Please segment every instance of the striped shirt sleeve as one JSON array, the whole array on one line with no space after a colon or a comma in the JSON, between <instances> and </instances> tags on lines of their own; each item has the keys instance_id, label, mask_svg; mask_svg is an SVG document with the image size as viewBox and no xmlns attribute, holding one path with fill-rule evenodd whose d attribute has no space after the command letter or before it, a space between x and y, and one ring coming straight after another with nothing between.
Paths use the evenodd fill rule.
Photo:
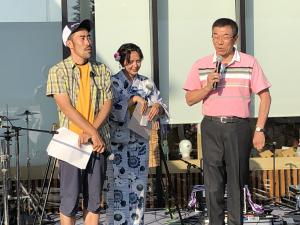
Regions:
<instances>
[{"instance_id":1,"label":"striped shirt sleeve","mask_svg":"<svg viewBox=\"0 0 300 225\"><path fill-rule=\"evenodd\" d=\"M197 62L193 64L192 69L191 69L185 82L183 88L184 90L189 91L200 89L202 88L199 76L199 67L197 63Z\"/></svg>"},{"instance_id":2,"label":"striped shirt sleeve","mask_svg":"<svg viewBox=\"0 0 300 225\"><path fill-rule=\"evenodd\" d=\"M103 100L105 101L110 100L114 97L113 96L111 88L111 73L105 65L103 69L104 71L105 72L101 74L105 75L103 77L104 82L103 83L103 88L104 92L103 93Z\"/></svg>"},{"instance_id":3,"label":"striped shirt sleeve","mask_svg":"<svg viewBox=\"0 0 300 225\"><path fill-rule=\"evenodd\" d=\"M256 93L256 94L265 89L269 88L271 85L267 79L261 67L257 61L255 59L253 66L253 68L251 80L251 88L252 92Z\"/></svg>"},{"instance_id":4,"label":"striped shirt sleeve","mask_svg":"<svg viewBox=\"0 0 300 225\"><path fill-rule=\"evenodd\" d=\"M48 75L47 86L46 91L46 95L48 96L52 96L55 94L67 93L66 80L67 79L65 75L63 70L58 68L59 67L53 66L55 67L50 68Z\"/></svg>"}]
</instances>

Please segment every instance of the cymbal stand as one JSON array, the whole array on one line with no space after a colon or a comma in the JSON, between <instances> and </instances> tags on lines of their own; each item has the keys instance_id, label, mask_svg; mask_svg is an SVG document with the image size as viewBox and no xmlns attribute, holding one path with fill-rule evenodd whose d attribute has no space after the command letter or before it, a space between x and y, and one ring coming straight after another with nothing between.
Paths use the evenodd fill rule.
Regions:
<instances>
[{"instance_id":1,"label":"cymbal stand","mask_svg":"<svg viewBox=\"0 0 300 225\"><path fill-rule=\"evenodd\" d=\"M3 201L4 205L3 210L4 225L9 225L9 218L10 220L8 202L11 197L9 193L10 187L11 185L9 181L10 177L10 156L11 158L10 151L10 142L12 137L14 136L7 126L6 132L4 132L4 136L5 140L1 140L1 147L0 145L1 150L0 155L1 167L1 171L3 175L2 177L3 183ZM1 123L1 119L0 117L0 122L1 128L4 127ZM5 118L7 117L3 116L1 116Z\"/></svg>"},{"instance_id":2,"label":"cymbal stand","mask_svg":"<svg viewBox=\"0 0 300 225\"><path fill-rule=\"evenodd\" d=\"M30 173L30 162L29 145L29 129L28 131L29 127L29 112L27 109L25 112L26 120L25 118L26 124L26 130L27 128L26 133L27 149L26 153L27 165L27 189L30 194L31 191L31 185L30 178L31 180Z\"/></svg>"},{"instance_id":3,"label":"cymbal stand","mask_svg":"<svg viewBox=\"0 0 300 225\"><path fill-rule=\"evenodd\" d=\"M1 126L5 128L10 128L15 131L16 145L16 186L17 204L17 225L20 225L20 172L19 155L20 151L19 144L19 134L20 130L25 130L39 132L53 134L58 133L55 131L42 130L26 128L13 126L11 122L10 121L11 127L5 126ZM30 201L33 203L32 198ZM33 207L36 209L37 209L37 207ZM23 190L24 190L23 186L22 189ZM29 197L30 199L30 196Z\"/></svg>"},{"instance_id":4,"label":"cymbal stand","mask_svg":"<svg viewBox=\"0 0 300 225\"><path fill-rule=\"evenodd\" d=\"M8 180L9 162L9 158L10 156L4 140L1 140L1 150L2 154L0 154L1 162L1 171L3 175L2 177L3 183L3 202L4 204L3 211L4 225L9 225L9 213L8 206L9 192L8 194L9 189Z\"/></svg>"}]
</instances>

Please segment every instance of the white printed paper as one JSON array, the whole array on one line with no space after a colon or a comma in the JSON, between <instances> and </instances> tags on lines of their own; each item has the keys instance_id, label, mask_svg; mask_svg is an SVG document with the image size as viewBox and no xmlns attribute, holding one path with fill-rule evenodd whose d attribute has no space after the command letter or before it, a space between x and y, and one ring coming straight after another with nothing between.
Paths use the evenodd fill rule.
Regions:
<instances>
[{"instance_id":1,"label":"white printed paper","mask_svg":"<svg viewBox=\"0 0 300 225\"><path fill-rule=\"evenodd\" d=\"M79 135L75 133L64 127L62 127L57 130L58 134L55 134L49 144L47 149L48 155L69 163L72 165L81 169L85 169L89 160L91 154L93 150L93 148L91 144L83 144L80 146L78 146L78 141Z\"/></svg>"}]
</instances>

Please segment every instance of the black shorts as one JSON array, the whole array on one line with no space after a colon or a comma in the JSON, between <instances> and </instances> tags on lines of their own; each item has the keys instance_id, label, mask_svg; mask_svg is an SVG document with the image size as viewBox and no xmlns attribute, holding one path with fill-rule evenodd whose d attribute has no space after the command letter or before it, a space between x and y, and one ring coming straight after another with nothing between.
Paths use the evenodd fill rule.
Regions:
<instances>
[{"instance_id":1,"label":"black shorts","mask_svg":"<svg viewBox=\"0 0 300 225\"><path fill-rule=\"evenodd\" d=\"M60 207L60 212L66 216L73 216L77 213L78 207L79 194L82 193L83 197L83 207L90 212L99 213L100 207L102 189L105 177L106 159L103 154L93 152L91 156L86 169L82 170L68 163L63 161L59 161L60 190L60 196L61 200Z\"/></svg>"}]
</instances>

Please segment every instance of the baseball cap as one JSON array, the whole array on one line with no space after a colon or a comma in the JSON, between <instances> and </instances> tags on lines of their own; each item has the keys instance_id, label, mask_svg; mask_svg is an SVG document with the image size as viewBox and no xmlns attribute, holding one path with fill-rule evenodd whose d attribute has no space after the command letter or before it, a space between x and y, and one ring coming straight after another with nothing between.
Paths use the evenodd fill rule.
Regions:
<instances>
[{"instance_id":1,"label":"baseball cap","mask_svg":"<svg viewBox=\"0 0 300 225\"><path fill-rule=\"evenodd\" d=\"M92 29L93 23L89 19L85 19L80 22L69 22L64 28L62 34L62 39L65 46L66 46L66 43L71 34L75 33L79 28L86 28L88 31L89 33Z\"/></svg>"}]
</instances>

